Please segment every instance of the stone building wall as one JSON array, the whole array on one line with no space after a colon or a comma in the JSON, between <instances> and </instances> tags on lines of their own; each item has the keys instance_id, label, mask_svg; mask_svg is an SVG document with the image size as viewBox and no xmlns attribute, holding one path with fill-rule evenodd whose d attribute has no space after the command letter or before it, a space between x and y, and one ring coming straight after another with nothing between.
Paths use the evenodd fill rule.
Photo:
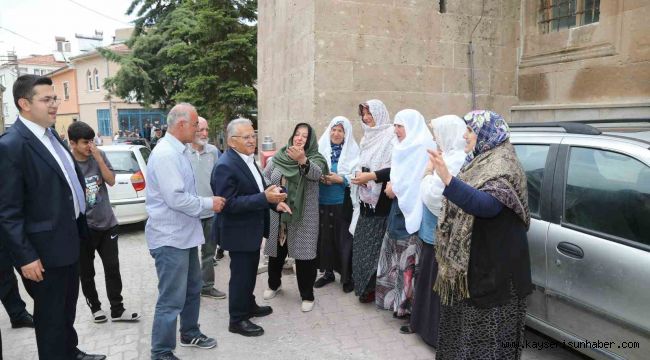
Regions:
<instances>
[{"instance_id":1,"label":"stone building wall","mask_svg":"<svg viewBox=\"0 0 650 360\"><path fill-rule=\"evenodd\" d=\"M522 26L523 30L522 56L518 66L518 88L519 104L513 108L513 119L517 121L549 121L630 118L650 118L650 26L647 20L650 16L650 0L600 0L600 22L549 33L541 32L538 25L539 0L523 0Z\"/></svg>"},{"instance_id":2,"label":"stone building wall","mask_svg":"<svg viewBox=\"0 0 650 360\"><path fill-rule=\"evenodd\" d=\"M385 102L392 117L399 109L416 108L428 119L448 113L464 114L472 108L469 61L467 53L471 30L478 24L473 37L475 53L477 108L489 108L507 114L511 106L517 103L516 90L516 72L519 23L519 0L486 0L484 10L480 0L447 0L446 13L440 13L439 1L423 0L270 0L259 2L258 67L258 123L261 136L272 135L279 145L284 144L296 122L305 121L315 125L319 134L333 116L343 115L354 121L356 138L361 136L356 106L365 100L377 98Z\"/></svg>"}]
</instances>

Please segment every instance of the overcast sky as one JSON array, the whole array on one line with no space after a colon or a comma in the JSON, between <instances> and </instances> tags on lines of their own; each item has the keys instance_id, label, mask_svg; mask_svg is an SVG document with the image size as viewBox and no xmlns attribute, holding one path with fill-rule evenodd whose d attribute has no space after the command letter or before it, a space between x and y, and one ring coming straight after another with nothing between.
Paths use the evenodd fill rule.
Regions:
<instances>
[{"instance_id":1,"label":"overcast sky","mask_svg":"<svg viewBox=\"0 0 650 360\"><path fill-rule=\"evenodd\" d=\"M0 0L0 56L6 55L7 50L15 50L20 58L33 54L51 54L56 47L54 36L62 36L71 42L73 54L78 52L78 44L74 34L93 35L96 29L104 32L104 46L111 43L115 30L120 28L131 27L130 22L136 17L124 15L132 0Z\"/></svg>"}]
</instances>

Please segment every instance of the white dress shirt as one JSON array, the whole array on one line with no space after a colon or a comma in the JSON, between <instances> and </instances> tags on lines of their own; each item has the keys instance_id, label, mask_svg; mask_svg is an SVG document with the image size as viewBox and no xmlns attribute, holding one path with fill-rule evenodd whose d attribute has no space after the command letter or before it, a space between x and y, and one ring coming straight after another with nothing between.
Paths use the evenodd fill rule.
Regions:
<instances>
[{"instance_id":1,"label":"white dress shirt","mask_svg":"<svg viewBox=\"0 0 650 360\"><path fill-rule=\"evenodd\" d=\"M259 171L255 164L254 155L247 155L240 153L237 151L233 149L244 161L247 165L255 179L259 188L260 192L264 192L264 189L262 179Z\"/></svg>"},{"instance_id":2,"label":"white dress shirt","mask_svg":"<svg viewBox=\"0 0 650 360\"><path fill-rule=\"evenodd\" d=\"M26 119L19 115L19 118L23 123L48 150L59 166L69 185L73 198L75 216L78 218L80 211L79 199L77 197L70 178L66 170L62 161L67 161L71 164L73 169L75 168L71 155L66 151L66 159L60 159L56 152L52 143L46 133L47 129L38 124ZM73 180L78 181L78 178ZM83 190L83 183L82 188Z\"/></svg>"}]
</instances>

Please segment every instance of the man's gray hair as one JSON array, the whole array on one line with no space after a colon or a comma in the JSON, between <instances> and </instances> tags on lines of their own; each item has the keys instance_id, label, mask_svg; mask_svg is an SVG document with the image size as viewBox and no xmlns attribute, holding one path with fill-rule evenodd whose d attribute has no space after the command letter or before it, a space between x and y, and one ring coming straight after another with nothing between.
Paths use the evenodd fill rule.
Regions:
<instances>
[{"instance_id":1,"label":"man's gray hair","mask_svg":"<svg viewBox=\"0 0 650 360\"><path fill-rule=\"evenodd\" d=\"M173 127L177 124L179 120L189 121L192 112L197 112L194 106L188 103L179 103L173 107L170 111L167 116L167 124L169 128Z\"/></svg>"},{"instance_id":2,"label":"man's gray hair","mask_svg":"<svg viewBox=\"0 0 650 360\"><path fill-rule=\"evenodd\" d=\"M233 120L232 120L228 123L227 128L227 137L229 138L235 135L236 135L236 128L240 125L248 125L252 126L253 125L252 121L246 118L238 118Z\"/></svg>"}]
</instances>

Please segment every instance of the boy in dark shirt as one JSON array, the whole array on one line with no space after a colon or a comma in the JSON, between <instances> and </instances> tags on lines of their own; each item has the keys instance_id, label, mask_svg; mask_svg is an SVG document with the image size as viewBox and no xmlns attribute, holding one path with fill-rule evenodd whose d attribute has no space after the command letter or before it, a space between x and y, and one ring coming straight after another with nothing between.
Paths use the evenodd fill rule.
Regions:
<instances>
[{"instance_id":1,"label":"boy in dark shirt","mask_svg":"<svg viewBox=\"0 0 650 360\"><path fill-rule=\"evenodd\" d=\"M68 136L72 153L82 170L85 181L87 210L86 214L89 230L89 238L81 241L80 262L80 276L82 291L91 310L94 322L98 323L107 322L107 315L101 308L94 280L95 271L94 266L95 251L101 257L104 269L107 293L111 306L111 321L136 321L141 316L137 313L126 311L123 305L121 276L119 269L117 221L110 204L106 184L113 186L115 182L115 173L104 152L97 148L93 141L95 134L94 130L86 123L79 121L72 123L68 129Z\"/></svg>"}]
</instances>

